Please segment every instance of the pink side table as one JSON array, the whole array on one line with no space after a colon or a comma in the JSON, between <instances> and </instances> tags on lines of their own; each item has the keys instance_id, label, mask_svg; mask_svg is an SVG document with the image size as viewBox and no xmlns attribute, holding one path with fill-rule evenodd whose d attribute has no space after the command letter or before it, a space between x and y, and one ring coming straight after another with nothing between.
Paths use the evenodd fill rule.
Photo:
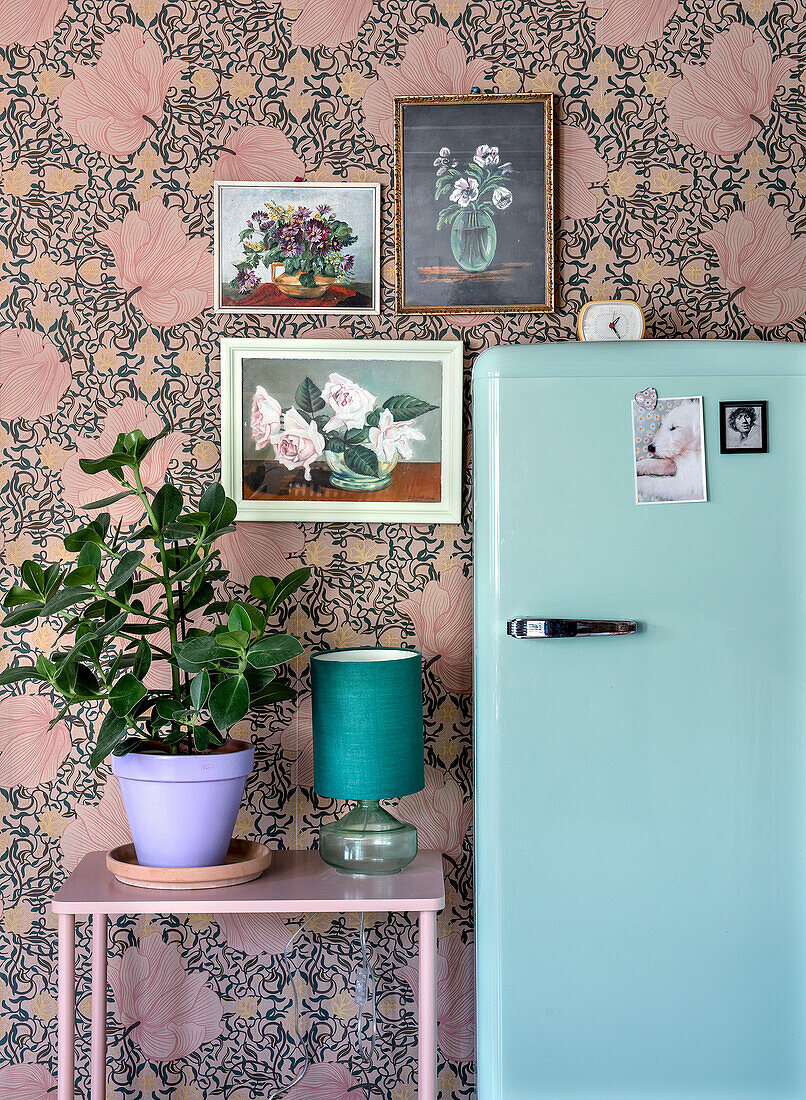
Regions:
<instances>
[{"instance_id":1,"label":"pink side table","mask_svg":"<svg viewBox=\"0 0 806 1100\"><path fill-rule=\"evenodd\" d=\"M92 914L92 965L91 1100L106 1100L107 951L108 917L118 915L216 913L308 913L409 912L419 914L418 1100L436 1100L436 915L444 906L444 882L441 853L423 850L401 873L386 877L344 877L323 863L316 851L281 851L275 853L272 867L256 881L228 888L195 891L142 889L121 884L107 871L103 851L87 855L52 898L52 911L58 916L58 1100L74 1100L75 989L75 917L79 914Z\"/></svg>"}]
</instances>

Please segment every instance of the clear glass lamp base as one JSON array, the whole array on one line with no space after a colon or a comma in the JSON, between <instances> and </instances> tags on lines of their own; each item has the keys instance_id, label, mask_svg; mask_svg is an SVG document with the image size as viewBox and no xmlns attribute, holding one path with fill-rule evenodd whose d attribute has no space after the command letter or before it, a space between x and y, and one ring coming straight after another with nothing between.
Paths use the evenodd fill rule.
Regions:
<instances>
[{"instance_id":1,"label":"clear glass lamp base","mask_svg":"<svg viewBox=\"0 0 806 1100\"><path fill-rule=\"evenodd\" d=\"M417 853L417 830L411 824L399 821L381 807L378 800L362 800L340 820L320 826L319 849L322 859L341 873L359 875L388 875L397 873L414 859Z\"/></svg>"}]
</instances>

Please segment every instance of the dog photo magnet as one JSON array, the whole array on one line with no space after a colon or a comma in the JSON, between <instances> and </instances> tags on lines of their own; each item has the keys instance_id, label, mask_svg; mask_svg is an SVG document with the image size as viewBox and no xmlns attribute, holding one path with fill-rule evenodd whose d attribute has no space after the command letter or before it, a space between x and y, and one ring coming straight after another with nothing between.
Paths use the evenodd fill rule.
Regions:
<instances>
[{"instance_id":1,"label":"dog photo magnet","mask_svg":"<svg viewBox=\"0 0 806 1100\"><path fill-rule=\"evenodd\" d=\"M633 397L632 408L636 493L636 504L702 502L707 500L703 415L703 400L701 396L662 399L652 388ZM655 401L647 399L649 393Z\"/></svg>"}]
</instances>

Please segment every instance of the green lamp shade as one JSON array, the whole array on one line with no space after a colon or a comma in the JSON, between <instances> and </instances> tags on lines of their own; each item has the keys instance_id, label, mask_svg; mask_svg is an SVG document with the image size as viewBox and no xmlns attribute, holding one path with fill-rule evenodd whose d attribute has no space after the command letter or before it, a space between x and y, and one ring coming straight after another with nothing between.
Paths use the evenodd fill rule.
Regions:
<instances>
[{"instance_id":1,"label":"green lamp shade","mask_svg":"<svg viewBox=\"0 0 806 1100\"><path fill-rule=\"evenodd\" d=\"M389 648L357 648L318 652L311 657L314 772L314 789L319 796L348 800L373 800L398 797L424 789L424 755L422 678L422 657L418 651Z\"/></svg>"}]
</instances>

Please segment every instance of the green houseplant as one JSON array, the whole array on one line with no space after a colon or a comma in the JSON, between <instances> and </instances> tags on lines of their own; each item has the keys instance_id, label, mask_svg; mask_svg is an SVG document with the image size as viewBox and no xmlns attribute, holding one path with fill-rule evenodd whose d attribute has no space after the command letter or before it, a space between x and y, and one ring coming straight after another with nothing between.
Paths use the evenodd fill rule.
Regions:
<instances>
[{"instance_id":1,"label":"green houseplant","mask_svg":"<svg viewBox=\"0 0 806 1100\"><path fill-rule=\"evenodd\" d=\"M195 509L188 508L179 489L168 481L156 492L144 486L140 466L167 429L151 439L138 430L119 435L111 455L79 463L86 474L109 473L120 485L120 492L87 506L101 514L64 537L64 547L78 556L70 566L24 561L20 581L5 594L3 626L14 627L42 618L59 620L63 646L49 657L40 653L34 665L16 665L0 673L0 686L31 679L48 686L64 700L56 722L72 707L101 702L106 709L89 761L95 769L111 754L113 771L118 775L139 861L152 866L204 866L223 862L255 750L228 737L228 730L253 710L292 698L296 694L275 670L303 652L296 637L269 629L269 621L280 605L310 578L309 568L298 569L283 578L253 577L247 599L225 599L221 591L229 575L221 563L217 540L234 530L236 506L219 483L207 484ZM103 509L131 495L139 498L143 509L143 524L124 532ZM169 686L153 686L157 661L170 677Z\"/></svg>"}]
</instances>

